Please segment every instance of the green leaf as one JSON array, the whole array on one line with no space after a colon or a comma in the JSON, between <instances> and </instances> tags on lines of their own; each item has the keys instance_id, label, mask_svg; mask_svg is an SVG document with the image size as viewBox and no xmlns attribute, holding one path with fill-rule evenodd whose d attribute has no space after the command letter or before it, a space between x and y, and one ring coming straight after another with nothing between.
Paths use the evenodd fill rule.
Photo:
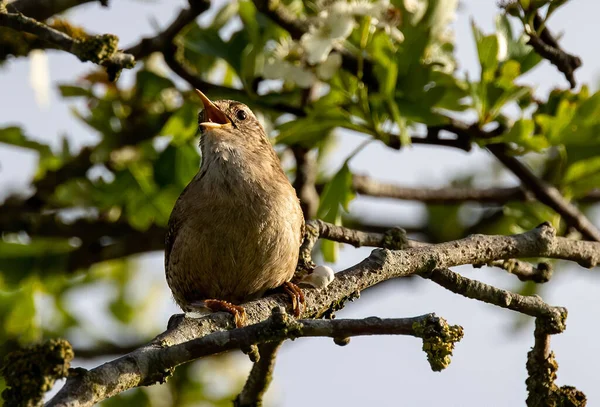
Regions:
<instances>
[{"instance_id":1,"label":"green leaf","mask_svg":"<svg viewBox=\"0 0 600 407\"><path fill-rule=\"evenodd\" d=\"M539 152L550 146L547 140L543 135L534 135L535 127L533 120L527 119L519 119L514 124L509 131L509 132L504 135L503 140L506 142L511 142L515 143L529 151L534 151Z\"/></svg>"},{"instance_id":2,"label":"green leaf","mask_svg":"<svg viewBox=\"0 0 600 407\"><path fill-rule=\"evenodd\" d=\"M41 155L46 156L52 155L52 151L48 145L30 139L25 136L21 128L14 126L0 128L0 143L8 144L14 146L28 149L36 151Z\"/></svg>"},{"instance_id":3,"label":"green leaf","mask_svg":"<svg viewBox=\"0 0 600 407\"><path fill-rule=\"evenodd\" d=\"M136 76L137 80L136 83L136 93L144 102L153 102L159 99L160 92L161 92L165 89L176 87L171 80L148 70L140 70Z\"/></svg>"},{"instance_id":4,"label":"green leaf","mask_svg":"<svg viewBox=\"0 0 600 407\"><path fill-rule=\"evenodd\" d=\"M172 136L172 144L179 145L188 143L190 139L196 136L198 130L197 119L197 106L191 103L184 103L167 121L160 132L160 136Z\"/></svg>"},{"instance_id":5,"label":"green leaf","mask_svg":"<svg viewBox=\"0 0 600 407\"><path fill-rule=\"evenodd\" d=\"M58 87L62 97L66 98L75 97L86 97L90 98L93 97L93 93L91 89L78 86L70 85L59 85Z\"/></svg>"},{"instance_id":6,"label":"green leaf","mask_svg":"<svg viewBox=\"0 0 600 407\"><path fill-rule=\"evenodd\" d=\"M23 343L29 343L39 338L39 328L36 317L36 310L34 298L34 281L32 280L25 284L14 294L5 294L0 292L0 301L4 302L9 295L12 306L5 317L3 326L5 333L8 337L17 338Z\"/></svg>"},{"instance_id":7,"label":"green leaf","mask_svg":"<svg viewBox=\"0 0 600 407\"><path fill-rule=\"evenodd\" d=\"M66 239L54 238L36 238L26 244L9 242L0 240L0 280L12 287L22 284L23 280L35 274L47 274L62 273L66 269L69 253L76 249Z\"/></svg>"},{"instance_id":8,"label":"green leaf","mask_svg":"<svg viewBox=\"0 0 600 407\"><path fill-rule=\"evenodd\" d=\"M567 169L563 178L562 183L564 186L568 186L572 194L576 197L582 196L594 189L600 187L600 156L578 161L570 165Z\"/></svg>"},{"instance_id":9,"label":"green leaf","mask_svg":"<svg viewBox=\"0 0 600 407\"><path fill-rule=\"evenodd\" d=\"M395 95L396 86L398 75L398 66L395 62L390 62L386 67L386 75L385 80L381 89L381 93L389 99L393 99Z\"/></svg>"},{"instance_id":10,"label":"green leaf","mask_svg":"<svg viewBox=\"0 0 600 407\"><path fill-rule=\"evenodd\" d=\"M354 124L349 113L341 109L325 109L319 108L311 111L306 117L298 119L282 124L277 127L279 134L276 139L276 143L282 143L287 145L300 144L307 147L311 147L329 135L332 130L336 128L341 127L362 132L370 132L362 126Z\"/></svg>"},{"instance_id":11,"label":"green leaf","mask_svg":"<svg viewBox=\"0 0 600 407\"><path fill-rule=\"evenodd\" d=\"M325 185L317 212L317 217L327 222L339 225L341 222L341 209L349 212L349 203L354 199L355 195L352 188L352 175L346 162L328 183ZM329 262L335 262L337 255L337 244L325 244L324 248L322 248L324 259Z\"/></svg>"}]
</instances>

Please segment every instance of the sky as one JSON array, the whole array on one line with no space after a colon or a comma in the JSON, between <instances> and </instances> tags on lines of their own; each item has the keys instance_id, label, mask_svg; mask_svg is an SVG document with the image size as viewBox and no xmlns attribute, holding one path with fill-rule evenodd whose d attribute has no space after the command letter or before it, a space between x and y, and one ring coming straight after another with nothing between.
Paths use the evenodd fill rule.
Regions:
<instances>
[{"instance_id":1,"label":"sky","mask_svg":"<svg viewBox=\"0 0 600 407\"><path fill-rule=\"evenodd\" d=\"M268 404L292 407L307 405L384 406L398 405L400 399L404 405L489 406L522 406L526 397L526 355L533 343L533 319L527 322L524 329L514 330L520 315L456 295L428 281L419 279L402 279L387 283L375 292L366 290L361 297L337 314L337 318L386 317L408 317L433 312L465 328L465 337L456 347L451 365L439 374L431 371L418 339L409 337L355 337L347 347L336 346L330 339L320 338L303 339L285 343L278 360L274 381L267 397ZM96 141L98 137L71 115L72 102L60 101L55 84L71 80L91 69L69 54L51 52L46 56L51 86L47 105L38 102L30 82L31 62L25 59L11 61L0 68L0 126L19 124L33 137L58 146L63 135L67 135L73 149ZM551 281L542 288L541 294L547 303L568 307L567 331L551 339L559 364L558 385L572 384L587 394L591 406L598 404L600 399L596 366L600 364L600 354L593 339L600 333L590 317L600 314L600 278L596 272L572 266L560 268ZM393 151L373 142L351 161L352 171L409 186L442 186L455 177L494 162L486 153L418 146L400 151ZM118 35L125 46L135 43L144 35L151 35L170 21L186 2L167 0L141 1L111 1L109 9L90 3L69 13L69 19L93 32L110 32ZM560 44L585 62L576 75L578 83L590 83L594 89L600 70L600 56L595 42L600 34L597 17L600 12L600 3L593 0L572 0L549 21L554 32L563 33ZM478 64L470 26L471 18L486 32L492 32L497 11L496 1L463 0L455 24L458 63L461 74L478 75ZM153 316L143 320L148 333L158 333L165 327L169 316L179 311L170 299L164 276L162 252L139 256L137 272L143 278L137 290L160 286ZM425 221L425 208L418 203L358 198L352 205L352 213L359 214L367 221L409 226ZM36 160L34 154L0 145L0 199L14 191L22 190L32 176ZM110 300L111 293L101 287L95 293L70 299L81 313L94 320L99 330L109 332L119 328L103 320L97 320L99 305ZM523 78L521 82L536 85L538 95L544 96L554 87L566 88L567 83L554 67L545 62ZM518 289L519 283L514 277L495 269L460 267L455 270L466 276L507 289ZM362 140L358 136L342 135L336 152L328 164L333 172ZM345 247L334 270L339 271L360 261L370 253L370 249ZM243 355L235 363L238 376L245 376L251 365ZM125 72L121 81L131 81L131 76Z\"/></svg>"}]
</instances>

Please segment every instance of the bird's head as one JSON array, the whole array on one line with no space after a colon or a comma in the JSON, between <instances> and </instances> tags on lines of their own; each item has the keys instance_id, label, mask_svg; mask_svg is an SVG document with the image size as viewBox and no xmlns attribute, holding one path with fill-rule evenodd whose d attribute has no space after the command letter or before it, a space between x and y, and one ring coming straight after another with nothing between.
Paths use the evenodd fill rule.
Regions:
<instances>
[{"instance_id":1,"label":"bird's head","mask_svg":"<svg viewBox=\"0 0 600 407\"><path fill-rule=\"evenodd\" d=\"M201 91L196 90L205 108L199 113L198 124L201 134L201 146L204 154L221 151L230 154L239 154L257 152L266 149L273 151L271 144L261 124L251 110L243 103L231 100L223 100L211 101Z\"/></svg>"}]
</instances>

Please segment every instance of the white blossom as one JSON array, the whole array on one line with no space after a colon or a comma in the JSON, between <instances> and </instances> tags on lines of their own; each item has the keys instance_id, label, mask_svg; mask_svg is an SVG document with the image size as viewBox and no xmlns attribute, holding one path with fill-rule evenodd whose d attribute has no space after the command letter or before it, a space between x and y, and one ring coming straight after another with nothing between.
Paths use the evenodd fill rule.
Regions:
<instances>
[{"instance_id":1,"label":"white blossom","mask_svg":"<svg viewBox=\"0 0 600 407\"><path fill-rule=\"evenodd\" d=\"M497 60L499 61L503 61L507 58L508 52L508 46L506 36L502 35L496 35L498 45Z\"/></svg>"},{"instance_id":2,"label":"white blossom","mask_svg":"<svg viewBox=\"0 0 600 407\"><path fill-rule=\"evenodd\" d=\"M312 65L324 62L334 46L347 38L351 33L356 23L352 16L345 14L333 13L329 11L323 11L318 26L312 25L309 31L302 36L300 42L306 53L308 63Z\"/></svg>"},{"instance_id":3,"label":"white blossom","mask_svg":"<svg viewBox=\"0 0 600 407\"><path fill-rule=\"evenodd\" d=\"M316 73L319 78L323 80L328 80L332 78L339 69L341 65L342 61L342 56L338 53L330 53L325 62L317 66Z\"/></svg>"},{"instance_id":4,"label":"white blossom","mask_svg":"<svg viewBox=\"0 0 600 407\"><path fill-rule=\"evenodd\" d=\"M33 50L30 54L30 68L29 81L34 93L36 103L43 108L47 108L50 103L50 78L47 54L41 50Z\"/></svg>"}]
</instances>

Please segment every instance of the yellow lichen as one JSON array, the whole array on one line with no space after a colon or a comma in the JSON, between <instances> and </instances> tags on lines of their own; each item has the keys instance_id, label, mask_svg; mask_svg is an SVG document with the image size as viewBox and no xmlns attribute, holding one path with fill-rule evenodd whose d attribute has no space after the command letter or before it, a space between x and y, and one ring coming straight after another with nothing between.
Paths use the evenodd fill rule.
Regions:
<instances>
[{"instance_id":1,"label":"yellow lichen","mask_svg":"<svg viewBox=\"0 0 600 407\"><path fill-rule=\"evenodd\" d=\"M39 405L45 393L51 389L57 379L66 377L74 354L70 344L65 339L53 339L44 343L17 350L8 354L5 358L3 367L1 372L6 382L7 388L1 393L6 405L27 407Z\"/></svg>"}]
</instances>

